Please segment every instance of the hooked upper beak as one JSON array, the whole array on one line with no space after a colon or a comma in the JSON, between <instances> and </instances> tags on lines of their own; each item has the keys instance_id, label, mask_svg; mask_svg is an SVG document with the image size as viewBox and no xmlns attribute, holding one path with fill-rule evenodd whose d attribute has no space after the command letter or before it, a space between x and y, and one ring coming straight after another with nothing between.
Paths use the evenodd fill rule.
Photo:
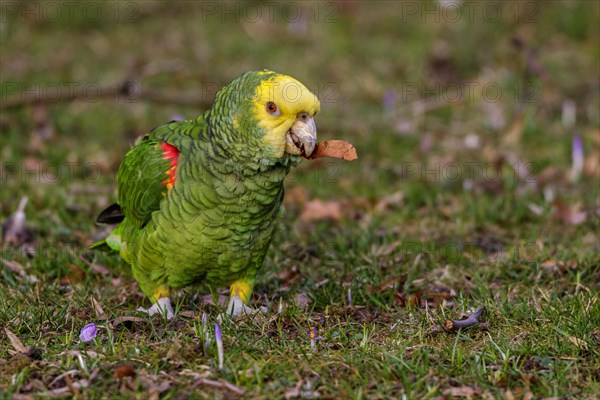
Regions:
<instances>
[{"instance_id":1,"label":"hooked upper beak","mask_svg":"<svg viewBox=\"0 0 600 400\"><path fill-rule=\"evenodd\" d=\"M295 155L302 155L308 157L312 154L316 146L317 132L314 120L308 113L304 112L298 114L297 120L286 134L286 152Z\"/></svg>"}]
</instances>

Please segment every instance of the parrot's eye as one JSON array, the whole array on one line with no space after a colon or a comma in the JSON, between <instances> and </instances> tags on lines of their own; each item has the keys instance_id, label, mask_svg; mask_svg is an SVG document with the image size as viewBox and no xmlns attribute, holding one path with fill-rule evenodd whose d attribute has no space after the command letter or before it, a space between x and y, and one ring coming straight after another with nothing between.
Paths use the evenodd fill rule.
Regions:
<instances>
[{"instance_id":1,"label":"parrot's eye","mask_svg":"<svg viewBox=\"0 0 600 400\"><path fill-rule=\"evenodd\" d=\"M276 116L277 116L281 113L280 112L276 104L272 102L268 102L266 105L266 111L270 114Z\"/></svg>"}]
</instances>

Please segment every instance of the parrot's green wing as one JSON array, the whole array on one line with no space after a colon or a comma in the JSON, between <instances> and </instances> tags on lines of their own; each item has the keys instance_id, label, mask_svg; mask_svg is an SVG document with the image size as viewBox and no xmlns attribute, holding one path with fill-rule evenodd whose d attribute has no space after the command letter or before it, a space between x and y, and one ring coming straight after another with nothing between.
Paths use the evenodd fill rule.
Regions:
<instances>
[{"instance_id":1,"label":"parrot's green wing","mask_svg":"<svg viewBox=\"0 0 600 400\"><path fill-rule=\"evenodd\" d=\"M180 150L164 141L146 136L143 140L128 152L118 171L118 204L129 222L139 229L146 225L150 219L152 213L160 208L160 203L174 183L176 171L176 164Z\"/></svg>"},{"instance_id":2,"label":"parrot's green wing","mask_svg":"<svg viewBox=\"0 0 600 400\"><path fill-rule=\"evenodd\" d=\"M134 234L144 227L151 218L152 213L160 209L160 203L174 183L179 152L178 148L161 139L154 137L154 131L142 138L140 142L127 153L118 171L118 203L113 204L100 213L96 221L97 223L120 224L109 237L93 244L90 248L103 249L106 245L113 250L121 250L121 236L124 231Z\"/></svg>"},{"instance_id":3,"label":"parrot's green wing","mask_svg":"<svg viewBox=\"0 0 600 400\"><path fill-rule=\"evenodd\" d=\"M175 121L157 128L143 137L141 141L127 153L118 171L118 204L129 223L140 229L147 224L151 217L152 213L160 208L160 204L177 180L177 166L181 150L189 147L191 141L198 138L204 134L206 125L202 118L189 121Z\"/></svg>"},{"instance_id":4,"label":"parrot's green wing","mask_svg":"<svg viewBox=\"0 0 600 400\"><path fill-rule=\"evenodd\" d=\"M125 232L132 234L139 231L150 221L152 213L160 209L160 204L174 185L177 179L177 166L181 150L189 149L193 141L206 139L208 133L207 125L202 116L194 120L182 121L174 121L159 127L144 136L126 155L118 170L118 203L113 204L103 211L97 218L97 223L120 224L109 237L93 244L91 248L103 249L107 246L114 250L121 250L121 234Z\"/></svg>"}]
</instances>

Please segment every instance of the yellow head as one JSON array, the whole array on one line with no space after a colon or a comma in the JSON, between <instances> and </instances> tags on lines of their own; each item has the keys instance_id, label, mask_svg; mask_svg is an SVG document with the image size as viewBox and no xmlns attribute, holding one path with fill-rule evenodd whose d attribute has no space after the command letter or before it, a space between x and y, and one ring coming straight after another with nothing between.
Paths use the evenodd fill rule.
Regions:
<instances>
[{"instance_id":1,"label":"yellow head","mask_svg":"<svg viewBox=\"0 0 600 400\"><path fill-rule=\"evenodd\" d=\"M284 158L286 154L310 156L316 147L316 128L313 117L320 111L320 103L316 96L300 82L289 76L264 70L259 72L251 71L244 73L218 92L213 106L206 116L213 134L220 137L223 144L238 150L230 152L232 156L250 156L256 159L277 161Z\"/></svg>"},{"instance_id":2,"label":"yellow head","mask_svg":"<svg viewBox=\"0 0 600 400\"><path fill-rule=\"evenodd\" d=\"M259 127L265 131L264 140L265 144L273 148L275 157L282 158L285 152L297 155L304 153L309 156L314 149L316 142L316 129L313 118L320 110L320 103L316 96L299 81L289 76L277 74L269 71L264 71L257 73L268 76L256 87L255 97L253 103L253 113Z\"/></svg>"}]
</instances>

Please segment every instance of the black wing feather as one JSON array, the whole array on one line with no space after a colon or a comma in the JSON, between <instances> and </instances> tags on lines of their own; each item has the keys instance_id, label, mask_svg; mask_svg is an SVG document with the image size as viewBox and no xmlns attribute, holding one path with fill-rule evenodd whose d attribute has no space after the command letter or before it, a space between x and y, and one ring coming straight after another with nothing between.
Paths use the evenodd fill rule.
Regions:
<instances>
[{"instance_id":1,"label":"black wing feather","mask_svg":"<svg viewBox=\"0 0 600 400\"><path fill-rule=\"evenodd\" d=\"M125 217L121 208L118 203L114 203L101 212L96 219L96 223L109 224L116 224L121 222Z\"/></svg>"}]
</instances>

